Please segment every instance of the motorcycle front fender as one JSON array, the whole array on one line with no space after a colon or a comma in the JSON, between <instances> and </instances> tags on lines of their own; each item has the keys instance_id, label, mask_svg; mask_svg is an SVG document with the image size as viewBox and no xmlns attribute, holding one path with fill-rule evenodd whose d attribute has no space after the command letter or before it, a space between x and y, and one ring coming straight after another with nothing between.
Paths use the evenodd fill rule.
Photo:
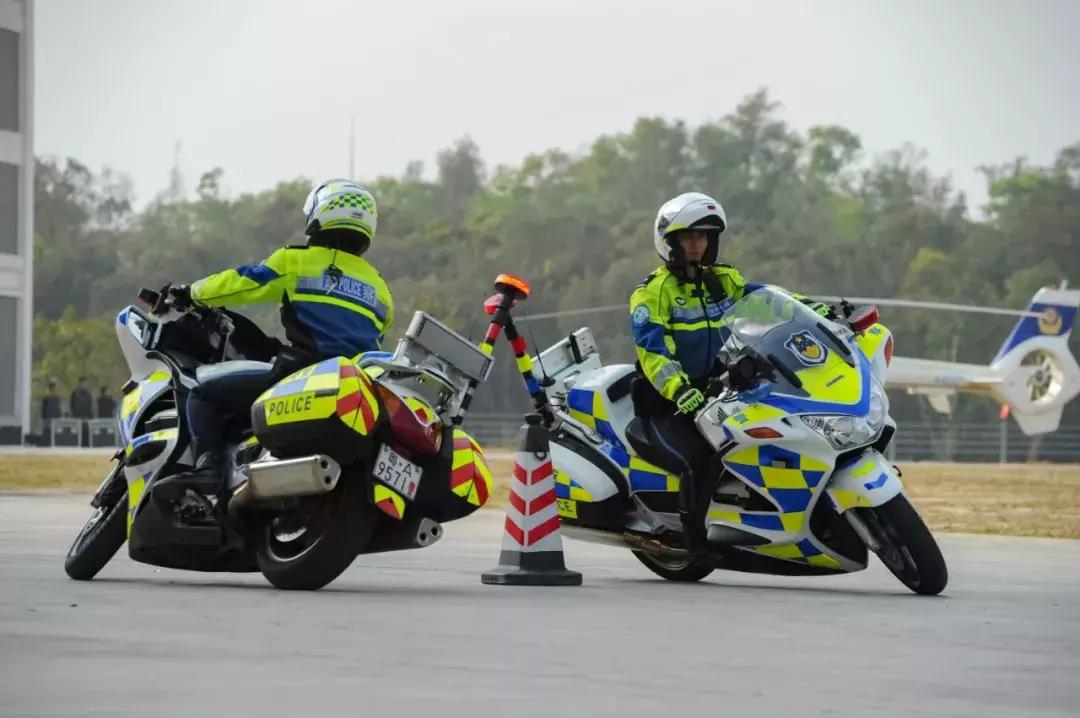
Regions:
<instances>
[{"instance_id":1,"label":"motorcycle front fender","mask_svg":"<svg viewBox=\"0 0 1080 718\"><path fill-rule=\"evenodd\" d=\"M896 470L880 452L870 449L853 461L838 469L830 477L826 491L837 510L841 513L851 508L880 506L902 492L903 487Z\"/></svg>"}]
</instances>

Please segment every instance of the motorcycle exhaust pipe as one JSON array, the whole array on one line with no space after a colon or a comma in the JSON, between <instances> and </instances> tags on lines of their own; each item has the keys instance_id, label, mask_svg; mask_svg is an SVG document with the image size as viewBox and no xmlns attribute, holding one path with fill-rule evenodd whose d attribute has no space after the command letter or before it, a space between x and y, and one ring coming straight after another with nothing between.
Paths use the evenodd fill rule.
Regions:
<instances>
[{"instance_id":1,"label":"motorcycle exhaust pipe","mask_svg":"<svg viewBox=\"0 0 1080 718\"><path fill-rule=\"evenodd\" d=\"M341 475L341 466L329 456L316 454L308 456L281 460L274 459L252 463L241 469L247 480L235 491L231 502L240 505L328 493L336 487Z\"/></svg>"},{"instance_id":2,"label":"motorcycle exhaust pipe","mask_svg":"<svg viewBox=\"0 0 1080 718\"><path fill-rule=\"evenodd\" d=\"M689 551L665 544L658 539L627 532L622 535L622 540L630 549L641 551L654 557L672 559L684 559L690 556Z\"/></svg>"},{"instance_id":3,"label":"motorcycle exhaust pipe","mask_svg":"<svg viewBox=\"0 0 1080 718\"><path fill-rule=\"evenodd\" d=\"M368 543L361 552L361 555L392 551L425 548L441 540L444 532L441 524L427 517L416 517L398 521L380 521L374 533Z\"/></svg>"}]
</instances>

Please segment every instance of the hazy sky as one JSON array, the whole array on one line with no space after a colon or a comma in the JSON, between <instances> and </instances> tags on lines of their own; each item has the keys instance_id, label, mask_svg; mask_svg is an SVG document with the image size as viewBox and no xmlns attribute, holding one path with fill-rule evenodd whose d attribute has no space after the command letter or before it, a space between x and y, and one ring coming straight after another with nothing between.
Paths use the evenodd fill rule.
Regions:
<instances>
[{"instance_id":1,"label":"hazy sky","mask_svg":"<svg viewBox=\"0 0 1080 718\"><path fill-rule=\"evenodd\" d=\"M839 123L858 133L871 155L910 141L926 149L933 170L951 175L976 206L986 197L977 165L1002 162L1021 154L1046 163L1060 147L1080 141L1080 1L871 0L834 2L558 0L522 2L467 0L440 2L173 0L36 0L36 153L76 157L99 170L104 164L131 175L140 201L148 199L166 184L177 140L189 189L203 170L220 164L230 191L258 190L285 178L337 176L348 172L348 116L356 115L356 175L400 174L409 160L422 159L430 170L437 151L468 132L490 166L554 146L582 152L598 134L627 130L643 114L685 119L692 125L727 114L745 94L765 85L783 105L783 118L801 131L818 123Z\"/></svg>"}]
</instances>

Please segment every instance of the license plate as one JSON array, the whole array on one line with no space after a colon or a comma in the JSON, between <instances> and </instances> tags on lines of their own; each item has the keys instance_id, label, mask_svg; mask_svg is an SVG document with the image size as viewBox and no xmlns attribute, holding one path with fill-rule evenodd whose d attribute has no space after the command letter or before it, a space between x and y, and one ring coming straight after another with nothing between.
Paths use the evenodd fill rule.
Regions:
<instances>
[{"instance_id":1,"label":"license plate","mask_svg":"<svg viewBox=\"0 0 1080 718\"><path fill-rule=\"evenodd\" d=\"M405 497L410 500L414 499L422 476L422 468L406 459L388 446L383 444L380 449L374 465L373 474L376 479L394 489Z\"/></svg>"}]
</instances>

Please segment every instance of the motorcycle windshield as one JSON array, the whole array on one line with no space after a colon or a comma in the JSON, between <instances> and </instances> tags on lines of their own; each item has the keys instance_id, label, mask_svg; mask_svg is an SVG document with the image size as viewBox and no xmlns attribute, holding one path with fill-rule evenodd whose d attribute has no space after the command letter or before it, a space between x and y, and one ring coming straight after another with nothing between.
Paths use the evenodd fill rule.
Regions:
<instances>
[{"instance_id":1,"label":"motorcycle windshield","mask_svg":"<svg viewBox=\"0 0 1080 718\"><path fill-rule=\"evenodd\" d=\"M725 337L720 356L729 361L748 346L773 365L772 393L759 402L794 413L865 415L868 411L871 376L869 363L850 339L850 331L826 320L793 297L774 287L760 287L732 304L724 315Z\"/></svg>"}]
</instances>

